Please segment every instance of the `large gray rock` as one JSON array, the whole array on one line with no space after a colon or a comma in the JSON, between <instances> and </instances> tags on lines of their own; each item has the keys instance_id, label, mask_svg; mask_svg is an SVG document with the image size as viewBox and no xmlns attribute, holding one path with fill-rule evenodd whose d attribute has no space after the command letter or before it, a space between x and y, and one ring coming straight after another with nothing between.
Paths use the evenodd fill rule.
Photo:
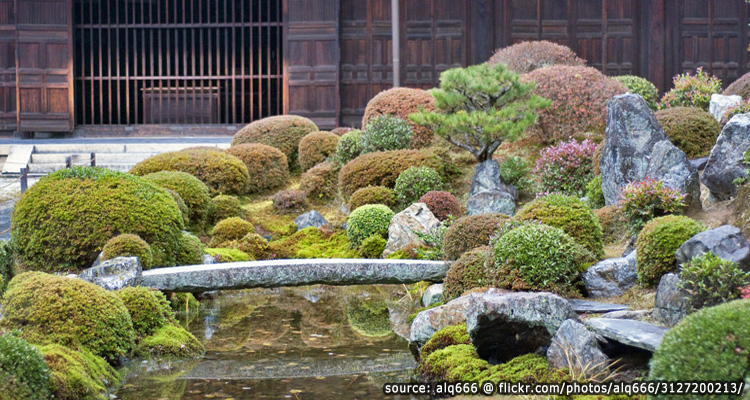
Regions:
<instances>
[{"instance_id":1,"label":"large gray rock","mask_svg":"<svg viewBox=\"0 0 750 400\"><path fill-rule=\"evenodd\" d=\"M578 319L567 300L550 293L514 293L498 295L487 293L479 296L469 295L470 303L466 316L467 328L470 338L480 357L492 363L502 363L522 354L533 353L550 345L552 338L562 323L568 319Z\"/></svg>"},{"instance_id":2,"label":"large gray rock","mask_svg":"<svg viewBox=\"0 0 750 400\"><path fill-rule=\"evenodd\" d=\"M470 196L467 205L467 215L474 215L488 213L499 213L512 216L515 212L518 195L516 188L511 185L505 184L502 180L499 164L493 160L488 160L476 165L470 189Z\"/></svg>"},{"instance_id":3,"label":"large gray rock","mask_svg":"<svg viewBox=\"0 0 750 400\"><path fill-rule=\"evenodd\" d=\"M655 144L649 160L649 164L646 175L661 180L665 186L676 190L683 194L687 194L685 201L689 206L700 208L700 192L698 172L696 168L689 162L684 152L676 147L668 139Z\"/></svg>"},{"instance_id":4,"label":"large gray rock","mask_svg":"<svg viewBox=\"0 0 750 400\"><path fill-rule=\"evenodd\" d=\"M297 226L297 229L300 230L310 227L320 228L326 225L331 225L325 218L322 214L315 210L312 210L295 218L294 222Z\"/></svg>"},{"instance_id":5,"label":"large gray rock","mask_svg":"<svg viewBox=\"0 0 750 400\"><path fill-rule=\"evenodd\" d=\"M633 250L628 256L624 257L604 260L589 268L582 275L583 282L590 297L608 297L619 296L636 284L637 277L636 268L636 254Z\"/></svg>"},{"instance_id":6,"label":"large gray rock","mask_svg":"<svg viewBox=\"0 0 750 400\"><path fill-rule=\"evenodd\" d=\"M657 349L664 335L668 329L663 327L639 321L619 319L593 318L585 322L586 327L605 338L625 345L642 349L652 352Z\"/></svg>"},{"instance_id":7,"label":"large gray rock","mask_svg":"<svg viewBox=\"0 0 750 400\"><path fill-rule=\"evenodd\" d=\"M725 200L736 195L736 186L732 183L736 178L746 178L748 166L743 163L743 155L750 145L750 114L740 114L734 116L724 127L709 155L709 159L700 180L718 200Z\"/></svg>"},{"instance_id":8,"label":"large gray rock","mask_svg":"<svg viewBox=\"0 0 750 400\"><path fill-rule=\"evenodd\" d=\"M658 286L655 298L655 305L652 313L655 320L670 327L675 325L687 315L688 305L686 299L686 293L678 287L680 280L678 274L670 273L663 276L662 277Z\"/></svg>"},{"instance_id":9,"label":"large gray rock","mask_svg":"<svg viewBox=\"0 0 750 400\"><path fill-rule=\"evenodd\" d=\"M460 324L466 322L466 314L470 304L472 296L478 296L478 294L466 295L453 300L443 305L425 310L421 312L417 315L412 323L409 338L410 344L418 349L426 343L435 332L448 326Z\"/></svg>"},{"instance_id":10,"label":"large gray rock","mask_svg":"<svg viewBox=\"0 0 750 400\"><path fill-rule=\"evenodd\" d=\"M506 192L495 191L491 192L482 192L470 197L467 203L467 215L474 215L490 213L498 213L511 216L515 214L516 206L516 202L512 196Z\"/></svg>"},{"instance_id":11,"label":"large gray rock","mask_svg":"<svg viewBox=\"0 0 750 400\"><path fill-rule=\"evenodd\" d=\"M724 119L724 116L729 109L742 103L742 97L738 95L729 95L729 96L718 94L712 94L709 105L709 113L713 115L716 120L720 122Z\"/></svg>"},{"instance_id":12,"label":"large gray rock","mask_svg":"<svg viewBox=\"0 0 750 400\"><path fill-rule=\"evenodd\" d=\"M79 278L102 287L107 290L117 290L131 286L139 286L142 281L142 275L143 271L138 257L118 257L114 259L102 261L95 267L88 268L80 273Z\"/></svg>"},{"instance_id":13,"label":"large gray rock","mask_svg":"<svg viewBox=\"0 0 750 400\"><path fill-rule=\"evenodd\" d=\"M424 307L429 307L432 305L443 301L443 284L433 284L427 288L423 294L422 299L422 303Z\"/></svg>"},{"instance_id":14,"label":"large gray rock","mask_svg":"<svg viewBox=\"0 0 750 400\"><path fill-rule=\"evenodd\" d=\"M424 203L414 203L394 216L390 222L388 234L388 240L383 255L385 257L397 251L414 246L427 245L415 232L426 234L434 234L440 225L440 222Z\"/></svg>"},{"instance_id":15,"label":"large gray rock","mask_svg":"<svg viewBox=\"0 0 750 400\"><path fill-rule=\"evenodd\" d=\"M724 225L714 229L708 230L697 234L680 246L675 253L678 267L679 266L695 257L706 253L711 252L721 258L738 263L741 268L746 271L750 271L750 245L739 228L729 225Z\"/></svg>"},{"instance_id":16,"label":"large gray rock","mask_svg":"<svg viewBox=\"0 0 750 400\"><path fill-rule=\"evenodd\" d=\"M565 320L559 328L552 339L552 343L547 352L547 358L551 367L559 369L565 368L576 372L576 376L582 376L589 378L608 371L609 358L602 352L595 335L579 322L572 320Z\"/></svg>"}]
</instances>

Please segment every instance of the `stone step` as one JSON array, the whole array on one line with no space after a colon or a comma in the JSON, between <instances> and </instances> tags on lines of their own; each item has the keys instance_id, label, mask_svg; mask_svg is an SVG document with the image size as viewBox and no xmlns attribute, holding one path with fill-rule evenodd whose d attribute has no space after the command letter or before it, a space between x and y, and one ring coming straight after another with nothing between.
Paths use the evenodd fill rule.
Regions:
<instances>
[{"instance_id":1,"label":"stone step","mask_svg":"<svg viewBox=\"0 0 750 400\"><path fill-rule=\"evenodd\" d=\"M668 329L660 326L639 321L618 319L600 318L592 318L585 322L586 327L603 337L619 343L653 352L657 349L664 335Z\"/></svg>"},{"instance_id":2,"label":"stone step","mask_svg":"<svg viewBox=\"0 0 750 400\"><path fill-rule=\"evenodd\" d=\"M191 147L215 147L221 149L227 149L231 144L227 142L189 143L171 143L145 142L143 143L136 143L114 144L100 143L42 144L34 145L34 153L117 153L161 153L180 150Z\"/></svg>"},{"instance_id":3,"label":"stone step","mask_svg":"<svg viewBox=\"0 0 750 400\"><path fill-rule=\"evenodd\" d=\"M122 154L104 153L95 153L97 165L114 164L129 164L134 165L141 161L142 161L159 153L126 153Z\"/></svg>"},{"instance_id":4,"label":"stone step","mask_svg":"<svg viewBox=\"0 0 750 400\"><path fill-rule=\"evenodd\" d=\"M629 306L618 304L605 303L587 300L575 299L570 299L569 301L573 309L577 313L605 313L615 311L621 311L630 310Z\"/></svg>"},{"instance_id":5,"label":"stone step","mask_svg":"<svg viewBox=\"0 0 750 400\"><path fill-rule=\"evenodd\" d=\"M31 164L46 164L65 163L67 157L71 157L73 164L80 164L90 160L91 153L31 153Z\"/></svg>"},{"instance_id":6,"label":"stone step","mask_svg":"<svg viewBox=\"0 0 750 400\"><path fill-rule=\"evenodd\" d=\"M33 163L28 165L28 173L35 176L44 175L60 170L65 168L65 163ZM97 163L98 167L114 170L124 172L128 172L136 163Z\"/></svg>"}]
</instances>

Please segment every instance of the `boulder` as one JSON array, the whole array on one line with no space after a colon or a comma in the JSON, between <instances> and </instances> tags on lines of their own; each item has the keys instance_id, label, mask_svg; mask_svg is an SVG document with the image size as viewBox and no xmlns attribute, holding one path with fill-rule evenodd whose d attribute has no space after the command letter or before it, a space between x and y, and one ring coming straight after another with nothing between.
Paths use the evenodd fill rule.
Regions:
<instances>
[{"instance_id":1,"label":"boulder","mask_svg":"<svg viewBox=\"0 0 750 400\"><path fill-rule=\"evenodd\" d=\"M687 315L687 311L688 305L686 299L686 295L678 286L680 279L678 275L670 272L662 277L657 288L653 312L653 316L655 320L670 327L675 325Z\"/></svg>"},{"instance_id":2,"label":"boulder","mask_svg":"<svg viewBox=\"0 0 750 400\"><path fill-rule=\"evenodd\" d=\"M585 321L585 326L599 335L607 339L629 346L634 347L653 352L657 349L664 335L668 329L660 326L639 321L618 319L597 318L593 318Z\"/></svg>"},{"instance_id":3,"label":"boulder","mask_svg":"<svg viewBox=\"0 0 750 400\"><path fill-rule=\"evenodd\" d=\"M742 103L742 97L738 95L729 95L729 96L718 94L712 94L709 105L709 113L712 114L717 121L722 122L727 111L731 108L738 105Z\"/></svg>"},{"instance_id":4,"label":"boulder","mask_svg":"<svg viewBox=\"0 0 750 400\"><path fill-rule=\"evenodd\" d=\"M466 316L467 329L471 340L480 357L492 363L502 363L520 355L537 352L549 346L553 337L560 326L567 319L578 319L568 301L554 294L542 292L543 293L524 293L469 295L470 302Z\"/></svg>"},{"instance_id":5,"label":"boulder","mask_svg":"<svg viewBox=\"0 0 750 400\"><path fill-rule=\"evenodd\" d=\"M107 290L115 291L125 287L141 285L143 271L138 257L118 257L113 259L102 261L95 267L88 268L80 273L79 278L102 287Z\"/></svg>"},{"instance_id":6,"label":"boulder","mask_svg":"<svg viewBox=\"0 0 750 400\"><path fill-rule=\"evenodd\" d=\"M562 323L552 339L552 342L547 352L547 358L551 367L558 369L566 368L576 372L575 376L582 376L588 379L608 371L609 358L602 352L595 335L579 322L569 319Z\"/></svg>"},{"instance_id":7,"label":"boulder","mask_svg":"<svg viewBox=\"0 0 750 400\"><path fill-rule=\"evenodd\" d=\"M208 254L204 254L203 257L203 264L206 265L217 264L217 263L216 259L212 256Z\"/></svg>"},{"instance_id":8,"label":"boulder","mask_svg":"<svg viewBox=\"0 0 750 400\"><path fill-rule=\"evenodd\" d=\"M628 256L624 257L604 260L588 268L582 275L582 280L590 297L611 297L620 295L635 285L637 280L636 265L636 254L633 250Z\"/></svg>"},{"instance_id":9,"label":"boulder","mask_svg":"<svg viewBox=\"0 0 750 400\"><path fill-rule=\"evenodd\" d=\"M469 307L472 296L477 296L477 294L473 294L468 296L463 296L453 300L443 305L425 310L419 313L414 319L411 325L409 336L410 346L419 348L427 342L435 332L448 326L461 324L466 321L466 313Z\"/></svg>"},{"instance_id":10,"label":"boulder","mask_svg":"<svg viewBox=\"0 0 750 400\"><path fill-rule=\"evenodd\" d=\"M704 169L708 161L708 156L704 157L689 160L690 163L696 170L701 171Z\"/></svg>"},{"instance_id":11,"label":"boulder","mask_svg":"<svg viewBox=\"0 0 750 400\"><path fill-rule=\"evenodd\" d=\"M325 218L322 214L315 210L312 210L295 218L294 222L297 226L297 229L300 230L310 227L320 228L326 225L331 225Z\"/></svg>"},{"instance_id":12,"label":"boulder","mask_svg":"<svg viewBox=\"0 0 750 400\"><path fill-rule=\"evenodd\" d=\"M683 194L687 194L685 201L688 206L700 208L700 193L698 173L697 169L689 162L684 152L676 147L668 139L655 144L649 159L649 163L646 175L661 180L665 186L676 190Z\"/></svg>"},{"instance_id":13,"label":"boulder","mask_svg":"<svg viewBox=\"0 0 750 400\"><path fill-rule=\"evenodd\" d=\"M574 312L581 314L586 313L605 313L613 311L622 311L631 309L628 306L620 304L606 303L580 299L568 299Z\"/></svg>"},{"instance_id":14,"label":"boulder","mask_svg":"<svg viewBox=\"0 0 750 400\"><path fill-rule=\"evenodd\" d=\"M722 131L710 153L708 161L700 180L718 200L726 200L736 195L736 186L732 183L736 178L746 178L748 166L743 163L743 155L750 145L750 113L736 115L723 127Z\"/></svg>"},{"instance_id":15,"label":"boulder","mask_svg":"<svg viewBox=\"0 0 750 400\"><path fill-rule=\"evenodd\" d=\"M516 206L516 202L512 196L506 192L495 191L491 192L482 192L470 197L467 203L467 215L474 215L490 213L498 213L511 216L515 214Z\"/></svg>"},{"instance_id":16,"label":"boulder","mask_svg":"<svg viewBox=\"0 0 750 400\"><path fill-rule=\"evenodd\" d=\"M473 215L487 213L499 213L507 215L514 215L518 193L514 186L505 184L502 180L499 164L494 160L488 160L476 165L470 188L470 196L467 205L467 215Z\"/></svg>"},{"instance_id":17,"label":"boulder","mask_svg":"<svg viewBox=\"0 0 750 400\"><path fill-rule=\"evenodd\" d=\"M415 232L426 234L434 234L440 225L440 222L424 203L415 203L394 216L390 223L388 234L388 239L383 255L383 258L397 251L413 246L427 245L424 241L415 234Z\"/></svg>"},{"instance_id":18,"label":"boulder","mask_svg":"<svg viewBox=\"0 0 750 400\"><path fill-rule=\"evenodd\" d=\"M424 307L429 307L432 305L443 301L443 284L433 284L426 289L422 297L422 303Z\"/></svg>"},{"instance_id":19,"label":"boulder","mask_svg":"<svg viewBox=\"0 0 750 400\"><path fill-rule=\"evenodd\" d=\"M735 262L745 271L750 271L750 245L740 229L731 225L724 225L717 228L701 232L682 244L677 250L675 254L678 266L679 266L697 256L710 252L721 258Z\"/></svg>"}]
</instances>

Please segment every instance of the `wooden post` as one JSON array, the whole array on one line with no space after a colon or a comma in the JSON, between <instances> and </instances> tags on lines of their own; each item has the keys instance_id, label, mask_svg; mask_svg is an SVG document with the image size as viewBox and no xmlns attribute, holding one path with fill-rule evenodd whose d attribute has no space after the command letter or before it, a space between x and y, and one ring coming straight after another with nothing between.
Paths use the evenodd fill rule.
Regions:
<instances>
[{"instance_id":1,"label":"wooden post","mask_svg":"<svg viewBox=\"0 0 750 400\"><path fill-rule=\"evenodd\" d=\"M65 161L65 168L68 169L72 167L72 157L70 156L66 156Z\"/></svg>"},{"instance_id":2,"label":"wooden post","mask_svg":"<svg viewBox=\"0 0 750 400\"><path fill-rule=\"evenodd\" d=\"M392 42L393 64L393 87L400 87L400 51L399 8L399 0L391 0L392 28Z\"/></svg>"},{"instance_id":3,"label":"wooden post","mask_svg":"<svg viewBox=\"0 0 750 400\"><path fill-rule=\"evenodd\" d=\"M91 167L95 167L96 165L95 153L91 152L93 153L90 153L90 165Z\"/></svg>"},{"instance_id":4,"label":"wooden post","mask_svg":"<svg viewBox=\"0 0 750 400\"><path fill-rule=\"evenodd\" d=\"M28 177L27 168L21 168L20 171L21 174L20 181L21 194L22 194L27 190L28 186Z\"/></svg>"}]
</instances>

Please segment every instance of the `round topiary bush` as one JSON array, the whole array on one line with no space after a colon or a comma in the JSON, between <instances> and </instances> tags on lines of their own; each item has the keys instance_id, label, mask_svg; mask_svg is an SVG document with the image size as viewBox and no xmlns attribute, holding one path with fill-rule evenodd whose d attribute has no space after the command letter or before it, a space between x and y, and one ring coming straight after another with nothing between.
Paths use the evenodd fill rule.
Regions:
<instances>
[{"instance_id":1,"label":"round topiary bush","mask_svg":"<svg viewBox=\"0 0 750 400\"><path fill-rule=\"evenodd\" d=\"M124 355L133 347L135 335L130 315L122 300L115 294L95 285L79 279L51 275L40 272L28 272L16 276L9 284L2 303L5 318L0 321L0 327L8 329L19 329L22 337L32 342L42 344L58 344L70 347L81 346L100 356L112 361Z\"/></svg>"},{"instance_id":2,"label":"round topiary bush","mask_svg":"<svg viewBox=\"0 0 750 400\"><path fill-rule=\"evenodd\" d=\"M365 205L358 208L351 212L347 224L347 234L351 247L355 248L359 247L364 240L371 236L376 235L386 238L391 220L395 214L391 209L384 205L378 204L372 205Z\"/></svg>"},{"instance_id":3,"label":"round topiary bush","mask_svg":"<svg viewBox=\"0 0 750 400\"><path fill-rule=\"evenodd\" d=\"M644 78L632 75L615 76L614 79L620 83L631 93L639 95L645 99L650 109L656 110L659 99L658 94L658 90L651 82Z\"/></svg>"},{"instance_id":4,"label":"round topiary bush","mask_svg":"<svg viewBox=\"0 0 750 400\"><path fill-rule=\"evenodd\" d=\"M177 256L177 264L182 266L189 265L196 265L203 264L203 247L200 239L196 236L186 232L184 232L180 240L180 249Z\"/></svg>"},{"instance_id":5,"label":"round topiary bush","mask_svg":"<svg viewBox=\"0 0 750 400\"><path fill-rule=\"evenodd\" d=\"M287 157L290 169L294 169L297 164L298 150L299 144L302 138L308 134L319 130L315 123L308 119L303 117L290 115L269 117L259 120L253 122L243 128L234 135L231 145L233 146L246 143L261 143L275 147L283 152Z\"/></svg>"},{"instance_id":6,"label":"round topiary bush","mask_svg":"<svg viewBox=\"0 0 750 400\"><path fill-rule=\"evenodd\" d=\"M18 260L29 269L56 272L79 271L91 266L106 242L111 238L123 233L137 234L151 246L155 266L166 266L174 264L183 225L182 216L171 195L152 183L132 175L93 167L76 167L54 172L41 179L26 191L16 204L11 220L11 237L18 255Z\"/></svg>"},{"instance_id":7,"label":"round topiary bush","mask_svg":"<svg viewBox=\"0 0 750 400\"><path fill-rule=\"evenodd\" d=\"M438 172L431 168L427 167L410 167L399 174L395 184L394 190L400 203L407 206L417 201L422 196L428 192L441 190L443 187L443 181Z\"/></svg>"},{"instance_id":8,"label":"round topiary bush","mask_svg":"<svg viewBox=\"0 0 750 400\"><path fill-rule=\"evenodd\" d=\"M415 124L409 120L409 115L413 113L418 112L420 107L428 111L435 111L434 99L429 92L421 89L417 89L401 87L397 87L379 93L368 102L362 121L362 127L366 127L375 117L383 115L392 115L400 118L410 123L414 135L412 138L410 146L412 149L426 147L432 142L433 132L428 128L421 126Z\"/></svg>"},{"instance_id":9,"label":"round topiary bush","mask_svg":"<svg viewBox=\"0 0 750 400\"><path fill-rule=\"evenodd\" d=\"M545 142L555 142L583 132L604 132L606 120L606 104L613 96L625 93L626 89L617 81L604 75L594 68L581 66L553 66L535 70L522 76L522 81L536 83L535 94L552 101L552 105L539 113L538 123L532 130L535 136Z\"/></svg>"},{"instance_id":10,"label":"round topiary bush","mask_svg":"<svg viewBox=\"0 0 750 400\"><path fill-rule=\"evenodd\" d=\"M595 214L586 204L577 198L569 196L553 194L542 197L528 203L516 214L515 218L520 221L529 220L536 220L553 227L559 228L572 237L579 244L588 250L597 257L604 257L602 241L602 228Z\"/></svg>"},{"instance_id":11,"label":"round topiary bush","mask_svg":"<svg viewBox=\"0 0 750 400\"><path fill-rule=\"evenodd\" d=\"M142 268L146 270L151 268L153 258L150 246L142 239L138 235L128 234L123 234L114 237L107 241L102 250L102 260L110 260L119 257L138 257Z\"/></svg>"},{"instance_id":12,"label":"round topiary bush","mask_svg":"<svg viewBox=\"0 0 750 400\"><path fill-rule=\"evenodd\" d=\"M468 251L462 254L456 261L451 264L443 283L443 301L447 302L459 297L468 290L475 288L488 286L489 282L489 276L487 263L490 258L490 250L489 246L483 246Z\"/></svg>"},{"instance_id":13,"label":"round topiary bush","mask_svg":"<svg viewBox=\"0 0 750 400\"><path fill-rule=\"evenodd\" d=\"M435 216L437 218L442 221L446 220L449 216L460 217L461 211L461 206L457 199L451 193L444 191L429 191L419 198L418 202L425 203L430 210Z\"/></svg>"},{"instance_id":14,"label":"round topiary bush","mask_svg":"<svg viewBox=\"0 0 750 400\"><path fill-rule=\"evenodd\" d=\"M50 344L39 348L50 371L54 400L106 400L110 398L107 389L118 386L120 378L116 370L103 359L84 349L76 350L56 344Z\"/></svg>"},{"instance_id":15,"label":"round topiary bush","mask_svg":"<svg viewBox=\"0 0 750 400\"><path fill-rule=\"evenodd\" d=\"M688 316L665 334L650 362L649 380L672 381L724 381L743 382L750 372L748 361L748 352L750 348L750 319L746 318L750 310L750 300L739 300L704 309ZM733 395L715 396L693 396L688 398L699 399L707 398L718 399L733 399L738 397Z\"/></svg>"},{"instance_id":16,"label":"round topiary bush","mask_svg":"<svg viewBox=\"0 0 750 400\"><path fill-rule=\"evenodd\" d=\"M490 58L489 63L493 65L500 63L504 64L511 70L517 73L522 74L554 65L584 66L586 61L578 57L574 51L567 47L559 44L547 41L527 41L519 43L497 50L494 55Z\"/></svg>"},{"instance_id":17,"label":"round topiary bush","mask_svg":"<svg viewBox=\"0 0 750 400\"><path fill-rule=\"evenodd\" d=\"M308 134L302 138L299 144L298 150L299 156L299 163L303 172L324 161L330 156L336 153L339 136L327 131L319 131Z\"/></svg>"},{"instance_id":18,"label":"round topiary bush","mask_svg":"<svg viewBox=\"0 0 750 400\"><path fill-rule=\"evenodd\" d=\"M336 155L336 159L339 165L344 165L356 158L362 153L362 138L363 132L359 130L353 130L343 135L339 140L337 144Z\"/></svg>"},{"instance_id":19,"label":"round topiary bush","mask_svg":"<svg viewBox=\"0 0 750 400\"><path fill-rule=\"evenodd\" d=\"M165 188L166 191L171 195L173 199L176 203L181 214L184 226L187 226L189 223L189 210L183 199L182 199L178 193L173 190Z\"/></svg>"},{"instance_id":20,"label":"round topiary bush","mask_svg":"<svg viewBox=\"0 0 750 400\"><path fill-rule=\"evenodd\" d=\"M703 157L708 155L713 147L721 131L721 126L711 114L699 108L687 107L672 107L656 112L655 116L672 143L684 152L689 159Z\"/></svg>"},{"instance_id":21,"label":"round topiary bush","mask_svg":"<svg viewBox=\"0 0 750 400\"><path fill-rule=\"evenodd\" d=\"M363 258L374 259L380 258L382 254L385 249L387 242L384 238L379 235L372 235L363 241L358 250L359 256Z\"/></svg>"},{"instance_id":22,"label":"round topiary bush","mask_svg":"<svg viewBox=\"0 0 750 400\"><path fill-rule=\"evenodd\" d=\"M746 73L739 78L728 86L722 93L723 95L727 96L734 95L738 95L745 99L750 98L750 73Z\"/></svg>"},{"instance_id":23,"label":"round topiary bush","mask_svg":"<svg viewBox=\"0 0 750 400\"><path fill-rule=\"evenodd\" d=\"M137 163L130 171L131 174L142 176L161 171L182 171L192 175L207 185L212 195L225 194L244 194L247 190L249 179L248 169L241 160L219 149L207 147L194 147L178 151L159 154Z\"/></svg>"},{"instance_id":24,"label":"round topiary bush","mask_svg":"<svg viewBox=\"0 0 750 400\"><path fill-rule=\"evenodd\" d=\"M220 195L215 197L211 200L213 213L212 214L212 218L215 222L232 217L243 217L243 212L240 201L236 196L224 195Z\"/></svg>"},{"instance_id":25,"label":"round topiary bush","mask_svg":"<svg viewBox=\"0 0 750 400\"><path fill-rule=\"evenodd\" d=\"M137 339L141 339L152 334L163 325L176 322L169 303L163 293L143 287L127 287L115 292L122 301L130 314Z\"/></svg>"},{"instance_id":26,"label":"round topiary bush","mask_svg":"<svg viewBox=\"0 0 750 400\"><path fill-rule=\"evenodd\" d=\"M330 161L325 161L304 172L300 178L300 189L307 194L307 198L312 201L330 201L336 197L338 185L338 169L335 163Z\"/></svg>"},{"instance_id":27,"label":"round topiary bush","mask_svg":"<svg viewBox=\"0 0 750 400\"><path fill-rule=\"evenodd\" d=\"M501 225L508 221L511 218L503 214L489 213L463 217L457 220L447 229L443 237L443 249L446 260L456 260L464 253L475 248L489 245L491 239L499 229Z\"/></svg>"},{"instance_id":28,"label":"round topiary bush","mask_svg":"<svg viewBox=\"0 0 750 400\"><path fill-rule=\"evenodd\" d=\"M308 208L307 193L301 190L287 190L278 192L272 196L272 204L275 211L282 213L295 213L304 211Z\"/></svg>"},{"instance_id":29,"label":"round topiary bush","mask_svg":"<svg viewBox=\"0 0 750 400\"><path fill-rule=\"evenodd\" d=\"M408 149L412 140L413 132L411 127L408 122L400 118L389 115L382 115L374 118L368 123L361 138L362 144L362 149L361 153L367 153L381 151Z\"/></svg>"},{"instance_id":30,"label":"round topiary bush","mask_svg":"<svg viewBox=\"0 0 750 400\"><path fill-rule=\"evenodd\" d=\"M393 210L398 204L398 200L394 191L391 189L381 186L368 186L356 190L350 197L348 205L349 210L354 210L364 205L371 204L382 204L387 206Z\"/></svg>"},{"instance_id":31,"label":"round topiary bush","mask_svg":"<svg viewBox=\"0 0 750 400\"><path fill-rule=\"evenodd\" d=\"M216 224L211 232L212 239L209 245L211 247L222 247L222 244L234 240L238 240L240 239L249 233L254 232L254 228L253 224L238 217L233 217L222 220Z\"/></svg>"},{"instance_id":32,"label":"round topiary bush","mask_svg":"<svg viewBox=\"0 0 750 400\"><path fill-rule=\"evenodd\" d=\"M204 229L209 220L211 208L211 201L210 192L207 186L197 178L188 173L177 171L162 171L146 175L143 178L152 182L161 187L172 190L178 193L185 203L188 209L189 226L193 229L200 231Z\"/></svg>"},{"instance_id":33,"label":"round topiary bush","mask_svg":"<svg viewBox=\"0 0 750 400\"><path fill-rule=\"evenodd\" d=\"M686 241L695 235L705 230L704 226L699 222L684 216L669 215L653 219L647 223L638 236L636 244L636 267L639 283L644 286L651 287L657 285L663 275L675 269L676 265L675 251Z\"/></svg>"},{"instance_id":34,"label":"round topiary bush","mask_svg":"<svg viewBox=\"0 0 750 400\"><path fill-rule=\"evenodd\" d=\"M289 177L289 167L287 157L283 152L272 146L259 143L250 143L231 146L226 152L242 161L248 169L249 177L247 191L251 193L263 192L281 187L287 184Z\"/></svg>"},{"instance_id":35,"label":"round topiary bush","mask_svg":"<svg viewBox=\"0 0 750 400\"><path fill-rule=\"evenodd\" d=\"M0 397L7 400L48 400L50 396L50 389L49 385L50 375L47 365L39 351L25 340L10 333L0 333L0 387L2 391Z\"/></svg>"}]
</instances>

